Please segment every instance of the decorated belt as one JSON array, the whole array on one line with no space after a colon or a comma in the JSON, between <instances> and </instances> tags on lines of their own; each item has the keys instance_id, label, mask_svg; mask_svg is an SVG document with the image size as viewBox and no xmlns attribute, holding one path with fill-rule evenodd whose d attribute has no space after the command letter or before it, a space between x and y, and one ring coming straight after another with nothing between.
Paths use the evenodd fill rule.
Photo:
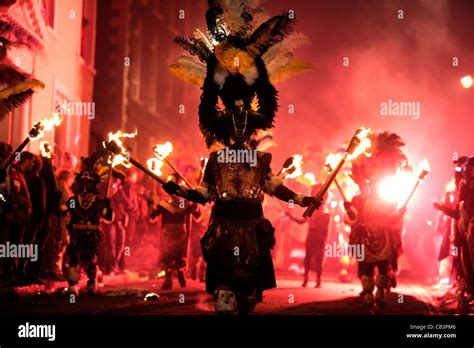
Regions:
<instances>
[{"instance_id":1,"label":"decorated belt","mask_svg":"<svg viewBox=\"0 0 474 348\"><path fill-rule=\"evenodd\" d=\"M233 220L246 220L259 218L263 216L263 211L261 202L230 201L217 200L214 207L214 217L219 218Z\"/></svg>"}]
</instances>

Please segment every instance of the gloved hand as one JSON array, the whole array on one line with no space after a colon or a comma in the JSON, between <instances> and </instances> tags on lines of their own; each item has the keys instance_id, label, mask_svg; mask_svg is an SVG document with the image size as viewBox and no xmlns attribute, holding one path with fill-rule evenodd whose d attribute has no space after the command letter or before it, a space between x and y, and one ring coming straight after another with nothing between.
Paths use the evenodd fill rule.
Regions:
<instances>
[{"instance_id":1,"label":"gloved hand","mask_svg":"<svg viewBox=\"0 0 474 348\"><path fill-rule=\"evenodd\" d=\"M307 196L302 199L302 206L305 207L312 205L316 208L314 209L318 209L321 207L322 203L322 199L316 199L315 197L311 196Z\"/></svg>"},{"instance_id":2,"label":"gloved hand","mask_svg":"<svg viewBox=\"0 0 474 348\"><path fill-rule=\"evenodd\" d=\"M7 175L7 171L5 169L1 169L0 167L0 183L3 183L5 180Z\"/></svg>"},{"instance_id":3,"label":"gloved hand","mask_svg":"<svg viewBox=\"0 0 474 348\"><path fill-rule=\"evenodd\" d=\"M171 195L175 194L180 188L180 186L174 182L172 181L168 181L167 183L162 185L162 186L166 193L170 194Z\"/></svg>"}]
</instances>

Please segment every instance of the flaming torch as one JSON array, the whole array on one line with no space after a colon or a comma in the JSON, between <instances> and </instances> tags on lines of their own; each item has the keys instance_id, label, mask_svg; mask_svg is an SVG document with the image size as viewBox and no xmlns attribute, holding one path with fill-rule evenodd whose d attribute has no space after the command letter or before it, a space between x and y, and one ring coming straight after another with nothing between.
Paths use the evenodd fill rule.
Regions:
<instances>
[{"instance_id":1,"label":"flaming torch","mask_svg":"<svg viewBox=\"0 0 474 348\"><path fill-rule=\"evenodd\" d=\"M103 143L104 148L109 149L107 144L113 144L117 147L116 152L112 150L108 160L109 168L109 175L107 181L106 197L108 197L110 192L111 186L114 167L118 165L122 165L129 169L131 165L128 159L129 159L129 155L123 145L122 138L134 138L137 134L137 130L133 133L124 133L120 130L114 133L110 132L108 135L108 140Z\"/></svg>"},{"instance_id":2,"label":"flaming torch","mask_svg":"<svg viewBox=\"0 0 474 348\"><path fill-rule=\"evenodd\" d=\"M155 157L160 161L161 161L167 164L185 183L188 187L188 188L192 189L193 187L192 186L186 178L178 171L176 167L172 165L170 161L167 158L172 151L173 151L173 147L172 143L168 141L163 144L157 144L153 149Z\"/></svg>"},{"instance_id":3,"label":"flaming torch","mask_svg":"<svg viewBox=\"0 0 474 348\"><path fill-rule=\"evenodd\" d=\"M413 196L418 187L428 174L429 174L430 170L429 164L427 160L425 159L421 162L420 167L420 173L418 176L417 180L412 189L408 197L405 202L402 206L402 208L406 208L406 207Z\"/></svg>"},{"instance_id":4,"label":"flaming torch","mask_svg":"<svg viewBox=\"0 0 474 348\"><path fill-rule=\"evenodd\" d=\"M351 139L346 151L341 157L339 161L324 183L319 191L315 196L316 200L321 200L327 191L341 169L344 164L347 160L351 160L355 158L361 154L366 153L367 149L370 148L371 144L370 138L368 137L371 133L371 129L359 128ZM311 217L316 209L314 205L310 205L304 212L303 217Z\"/></svg>"},{"instance_id":5,"label":"flaming torch","mask_svg":"<svg viewBox=\"0 0 474 348\"><path fill-rule=\"evenodd\" d=\"M341 196L346 203L348 201L346 196L340 185L338 179L337 181L337 177L334 177L334 182ZM333 170L332 165L327 161L326 162L325 166L328 173L331 173Z\"/></svg>"},{"instance_id":6,"label":"flaming torch","mask_svg":"<svg viewBox=\"0 0 474 348\"><path fill-rule=\"evenodd\" d=\"M109 133L108 140L103 142L103 147L113 154L114 158L121 158L125 161L136 167L143 172L157 181L161 184L165 184L167 180L165 180L143 165L138 161L130 156L123 145L122 140L123 137L133 137L129 134L123 133L119 131L115 133Z\"/></svg>"},{"instance_id":7,"label":"flaming torch","mask_svg":"<svg viewBox=\"0 0 474 348\"><path fill-rule=\"evenodd\" d=\"M45 132L50 131L55 127L61 125L62 119L58 113L53 113L53 118L45 119L35 123L33 127L29 131L28 135L18 147L5 161L2 165L0 169L5 170L9 166L10 166L14 159L16 155L22 151L26 147L30 141L34 141L39 139L44 136Z\"/></svg>"},{"instance_id":8,"label":"flaming torch","mask_svg":"<svg viewBox=\"0 0 474 348\"><path fill-rule=\"evenodd\" d=\"M48 141L41 141L39 147L41 154L42 157L45 158L51 159L52 158L52 154L51 147Z\"/></svg>"},{"instance_id":9,"label":"flaming torch","mask_svg":"<svg viewBox=\"0 0 474 348\"><path fill-rule=\"evenodd\" d=\"M303 174L302 169L302 155L296 154L287 159L280 170L277 175L278 176L282 178L295 178Z\"/></svg>"}]
</instances>

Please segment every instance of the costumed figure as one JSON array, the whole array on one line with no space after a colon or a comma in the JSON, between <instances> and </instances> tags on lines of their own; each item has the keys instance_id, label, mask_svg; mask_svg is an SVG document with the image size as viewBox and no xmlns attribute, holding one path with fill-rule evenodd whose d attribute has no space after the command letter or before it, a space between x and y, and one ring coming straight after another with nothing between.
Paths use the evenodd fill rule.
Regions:
<instances>
[{"instance_id":1,"label":"costumed figure","mask_svg":"<svg viewBox=\"0 0 474 348\"><path fill-rule=\"evenodd\" d=\"M460 186L458 202L456 209L451 209L445 205L435 204L436 208L442 211L449 216L457 220L457 226L454 245L459 256L458 273L458 289L457 293L458 305L458 310L461 314L465 314L469 313L469 303L472 301L474 292L474 157L470 157L466 161L460 168L463 174Z\"/></svg>"},{"instance_id":2,"label":"costumed figure","mask_svg":"<svg viewBox=\"0 0 474 348\"><path fill-rule=\"evenodd\" d=\"M401 252L401 233L405 208L398 209L396 202L388 201L380 196L377 189L382 179L388 176L395 175L399 169L407 169L407 160L400 147L404 145L399 136L393 133L384 132L373 136L372 143L373 152L370 157L360 156L352 162L352 177L359 186L361 194L354 197L351 202L344 202L347 214L345 220L351 227L351 232L349 238L349 245L360 245L363 249L363 260L358 262L358 274L361 280L363 289L361 294L364 302L367 306L372 306L374 302L373 290L376 285L375 302L380 306L385 305L384 295L391 284L389 271L396 272L393 268L396 264L396 260ZM376 267L378 272L374 282L374 272Z\"/></svg>"},{"instance_id":3,"label":"costumed figure","mask_svg":"<svg viewBox=\"0 0 474 348\"><path fill-rule=\"evenodd\" d=\"M468 311L468 305L465 276L467 270L468 275L470 268L465 266L462 261L468 259L466 254L460 252L465 244L465 238L460 229L462 225L459 223L460 215L460 195L462 191L465 196L466 189L465 182L467 165L469 157L462 156L453 161L455 167L454 176L454 186L447 192L443 203L437 202L433 203L434 208L440 211L443 215L440 219L447 219L446 224L439 224L446 228L443 237L438 258L440 261L449 257L451 267L450 274L452 279L454 279L454 284L443 297L443 302L449 302L454 296L458 301L458 309L461 313Z\"/></svg>"},{"instance_id":4,"label":"costumed figure","mask_svg":"<svg viewBox=\"0 0 474 348\"><path fill-rule=\"evenodd\" d=\"M325 249L325 245L329 231L330 218L330 214L322 210L315 212L309 219L308 233L305 245L306 250L304 264L305 268L304 271L304 280L301 287L306 287L309 279L309 273L312 269L316 274L316 283L315 287L318 288L321 286L321 279ZM288 213L286 214L294 221L301 224L308 220L298 219ZM312 192L315 195L323 185L318 184L313 187Z\"/></svg>"},{"instance_id":5,"label":"costumed figure","mask_svg":"<svg viewBox=\"0 0 474 348\"><path fill-rule=\"evenodd\" d=\"M113 215L110 206L110 202L108 198L102 198L98 195L97 186L100 181L99 175L92 171L83 171L76 177L77 189L77 194L70 198L65 205L62 206L62 212L70 212L70 221L67 227L69 232L70 240L66 253L69 259L69 265L66 276L69 284L69 292L77 295L79 291L78 286L80 272L78 267L82 266L88 277L87 290L88 294L94 294L96 290L97 264L97 260L100 243L103 241L103 232L100 222L102 218L111 222Z\"/></svg>"},{"instance_id":6,"label":"costumed figure","mask_svg":"<svg viewBox=\"0 0 474 348\"><path fill-rule=\"evenodd\" d=\"M314 198L298 194L288 189L271 170L271 154L254 150L249 147L249 138L259 129L271 129L277 108L277 92L273 84L297 73L314 69L311 65L294 59L293 48L308 41L302 34L292 34L293 24L291 13L273 17L267 20L263 10L256 7L260 1L209 0L209 9L206 14L207 35L197 30L194 38L176 38L176 42L202 61L183 56L169 68L174 75L186 81L202 86L203 91L199 108L200 127L209 146L216 142L223 144L226 148L211 153L205 170L203 182L193 190L171 182L163 186L166 192L203 204L211 200L215 201L209 229L201 241L204 259L207 263L206 276L206 291L214 296L216 312L230 314L238 310L240 314L247 314L261 301L263 290L277 287L270 250L275 245L274 229L269 221L264 218L262 208L262 191L285 201L291 201L301 206L320 205Z\"/></svg>"},{"instance_id":7,"label":"costumed figure","mask_svg":"<svg viewBox=\"0 0 474 348\"><path fill-rule=\"evenodd\" d=\"M200 215L200 211L195 204L191 204L174 196L172 196L167 199L162 199L159 203L157 207L153 207L153 200L149 201L150 213L150 218L154 219L160 215L162 216L162 225L160 243L160 255L159 266L162 271L165 271L165 280L162 286L163 290L172 289L172 277L174 270L177 274L178 281L181 287L186 287L186 281L184 271L186 267L186 261L188 241L189 219L191 214L197 219ZM175 185L178 180L177 176L173 174L168 176L169 182Z\"/></svg>"}]
</instances>

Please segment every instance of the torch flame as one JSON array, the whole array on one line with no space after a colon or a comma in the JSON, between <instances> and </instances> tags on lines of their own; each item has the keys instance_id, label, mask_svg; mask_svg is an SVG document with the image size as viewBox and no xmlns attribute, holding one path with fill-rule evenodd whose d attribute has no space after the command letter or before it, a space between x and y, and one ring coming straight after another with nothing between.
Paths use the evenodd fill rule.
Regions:
<instances>
[{"instance_id":1,"label":"torch flame","mask_svg":"<svg viewBox=\"0 0 474 348\"><path fill-rule=\"evenodd\" d=\"M368 157L372 155L368 152L368 148L369 150L371 146L371 141L369 137L373 132L370 128L359 127L359 132L356 136L360 141L359 145L356 148L353 152L353 153L348 156L347 160L352 160L358 157L359 155L364 154Z\"/></svg>"},{"instance_id":2,"label":"torch flame","mask_svg":"<svg viewBox=\"0 0 474 348\"><path fill-rule=\"evenodd\" d=\"M342 158L342 154L339 153L335 154L331 153L326 157L325 164L331 167L331 172L338 164Z\"/></svg>"},{"instance_id":3,"label":"torch flame","mask_svg":"<svg viewBox=\"0 0 474 348\"><path fill-rule=\"evenodd\" d=\"M41 141L39 147L41 154L42 157L47 158L52 158L52 154L50 145L48 141Z\"/></svg>"},{"instance_id":4,"label":"torch flame","mask_svg":"<svg viewBox=\"0 0 474 348\"><path fill-rule=\"evenodd\" d=\"M420 164L420 171L423 171L430 172L430 168L429 163L427 159L423 159L421 163Z\"/></svg>"},{"instance_id":5,"label":"torch flame","mask_svg":"<svg viewBox=\"0 0 474 348\"><path fill-rule=\"evenodd\" d=\"M285 177L288 178L296 178L302 175L303 175L302 166L302 155L296 154L294 155L293 156L293 162L291 166L286 170L286 174Z\"/></svg>"},{"instance_id":6,"label":"torch flame","mask_svg":"<svg viewBox=\"0 0 474 348\"><path fill-rule=\"evenodd\" d=\"M131 167L129 160L128 162L129 156L122 142L122 138L134 138L138 133L136 129L134 133L123 133L120 129L118 131L114 133L110 132L108 135L108 140L103 143L103 145L106 149L106 143L114 143L121 149L121 153L113 156L110 156L108 161L109 165L111 163L113 168L118 165L121 165L127 168Z\"/></svg>"},{"instance_id":7,"label":"torch flame","mask_svg":"<svg viewBox=\"0 0 474 348\"><path fill-rule=\"evenodd\" d=\"M162 174L161 168L162 168L164 162L163 161L158 159L159 158L152 157L147 160L147 167L154 173L159 176L163 175Z\"/></svg>"},{"instance_id":8,"label":"torch flame","mask_svg":"<svg viewBox=\"0 0 474 348\"><path fill-rule=\"evenodd\" d=\"M157 157L157 158L162 160L166 158L173 150L173 146L171 142L168 141L163 144L156 144L153 149L154 152Z\"/></svg>"},{"instance_id":9,"label":"torch flame","mask_svg":"<svg viewBox=\"0 0 474 348\"><path fill-rule=\"evenodd\" d=\"M43 137L45 133L45 132L50 131L61 124L63 119L60 117L59 113L53 113L53 117L48 119L44 119L36 123L33 128L30 132L28 136L32 141L37 140Z\"/></svg>"}]
</instances>

